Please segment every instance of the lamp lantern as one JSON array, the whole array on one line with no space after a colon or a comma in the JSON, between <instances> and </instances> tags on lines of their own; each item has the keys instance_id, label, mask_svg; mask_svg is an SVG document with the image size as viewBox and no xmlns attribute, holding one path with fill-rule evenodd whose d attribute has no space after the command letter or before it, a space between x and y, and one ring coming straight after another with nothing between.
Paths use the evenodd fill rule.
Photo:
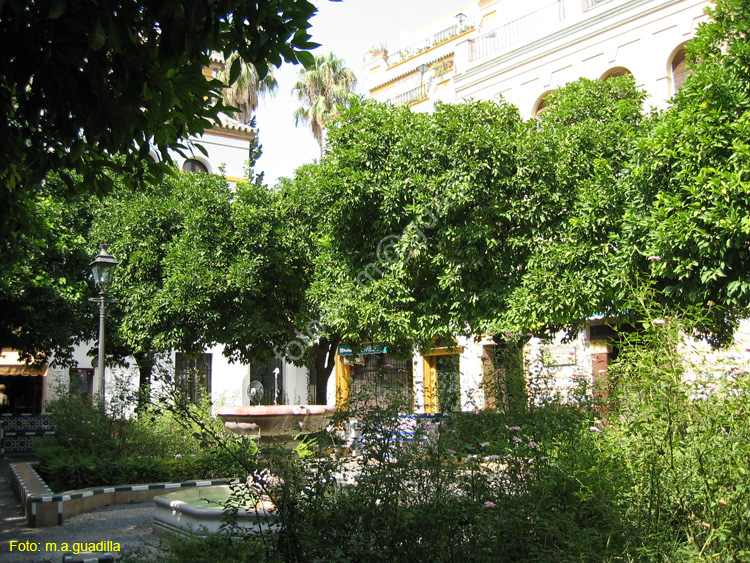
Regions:
<instances>
[{"instance_id":1,"label":"lamp lantern","mask_svg":"<svg viewBox=\"0 0 750 563\"><path fill-rule=\"evenodd\" d=\"M101 243L99 253L90 264L96 286L102 294L106 293L106 289L112 283L114 268L118 263L113 255L108 252L108 245Z\"/></svg>"},{"instance_id":2,"label":"lamp lantern","mask_svg":"<svg viewBox=\"0 0 750 563\"><path fill-rule=\"evenodd\" d=\"M114 301L106 296L107 288L112 284L114 269L118 263L113 255L108 252L108 245L101 243L98 255L90 264L96 286L100 294L99 298L91 298L88 300L99 304L99 328L98 359L96 365L98 379L101 384L102 403L105 399L105 315L106 306Z\"/></svg>"}]
</instances>

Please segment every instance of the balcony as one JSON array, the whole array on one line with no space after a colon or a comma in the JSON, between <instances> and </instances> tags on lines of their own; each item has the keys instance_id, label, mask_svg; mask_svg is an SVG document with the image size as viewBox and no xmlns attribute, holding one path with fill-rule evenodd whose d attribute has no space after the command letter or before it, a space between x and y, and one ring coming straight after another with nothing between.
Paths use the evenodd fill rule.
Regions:
<instances>
[{"instance_id":1,"label":"balcony","mask_svg":"<svg viewBox=\"0 0 750 563\"><path fill-rule=\"evenodd\" d=\"M564 0L556 0L539 9L481 35L469 42L469 60L473 61L520 43L556 27L565 17ZM592 4L609 1L610 0L583 0Z\"/></svg>"},{"instance_id":2,"label":"balcony","mask_svg":"<svg viewBox=\"0 0 750 563\"><path fill-rule=\"evenodd\" d=\"M461 22L440 31L395 53L388 56L388 68L394 66L408 59L416 56L430 49L447 42L456 37L473 29L474 23Z\"/></svg>"},{"instance_id":3,"label":"balcony","mask_svg":"<svg viewBox=\"0 0 750 563\"><path fill-rule=\"evenodd\" d=\"M411 104L427 99L427 84L424 83L419 86L387 100L388 103L398 107Z\"/></svg>"},{"instance_id":4,"label":"balcony","mask_svg":"<svg viewBox=\"0 0 750 563\"><path fill-rule=\"evenodd\" d=\"M584 12L589 10L601 4L605 4L614 0L583 0L583 8Z\"/></svg>"}]
</instances>

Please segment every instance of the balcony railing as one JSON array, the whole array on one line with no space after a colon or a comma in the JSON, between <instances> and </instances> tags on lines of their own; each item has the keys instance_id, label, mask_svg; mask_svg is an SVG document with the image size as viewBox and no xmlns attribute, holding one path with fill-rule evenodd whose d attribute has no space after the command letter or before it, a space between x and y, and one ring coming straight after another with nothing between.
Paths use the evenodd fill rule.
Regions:
<instances>
[{"instance_id":1,"label":"balcony railing","mask_svg":"<svg viewBox=\"0 0 750 563\"><path fill-rule=\"evenodd\" d=\"M606 3L613 1L614 0L583 0L583 10L586 11L598 5Z\"/></svg>"},{"instance_id":2,"label":"balcony railing","mask_svg":"<svg viewBox=\"0 0 750 563\"><path fill-rule=\"evenodd\" d=\"M424 83L419 86L388 100L387 102L396 106L402 106L411 104L415 102L423 100L427 98L427 84Z\"/></svg>"},{"instance_id":3,"label":"balcony railing","mask_svg":"<svg viewBox=\"0 0 750 563\"><path fill-rule=\"evenodd\" d=\"M555 26L561 21L565 19L564 0L555 0L555 1L535 11L509 22L470 41L469 48L470 52L469 56L471 61L476 60L519 43L544 31ZM597 0L587 0L592 2Z\"/></svg>"},{"instance_id":4,"label":"balcony railing","mask_svg":"<svg viewBox=\"0 0 750 563\"><path fill-rule=\"evenodd\" d=\"M399 51L388 56L388 67L393 66L401 62L417 55L431 48L446 42L455 37L473 28L473 24L466 22L458 23L432 35Z\"/></svg>"}]
</instances>

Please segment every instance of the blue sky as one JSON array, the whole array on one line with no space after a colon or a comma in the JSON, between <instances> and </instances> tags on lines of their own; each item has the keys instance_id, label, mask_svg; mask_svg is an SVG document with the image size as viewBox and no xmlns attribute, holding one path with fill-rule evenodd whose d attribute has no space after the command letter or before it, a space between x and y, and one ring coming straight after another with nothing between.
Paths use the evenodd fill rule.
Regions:
<instances>
[{"instance_id":1,"label":"blue sky","mask_svg":"<svg viewBox=\"0 0 750 563\"><path fill-rule=\"evenodd\" d=\"M322 44L313 53L322 55L332 52L344 60L361 81L363 57L369 49L382 43L387 45L392 52L398 49L402 32L414 30L466 5L466 0L344 0L340 3L326 0L312 0L318 8L318 14L311 19L313 41ZM306 126L295 127L293 113L299 104L292 97L291 91L300 67L286 64L276 73L279 84L278 93L261 101L257 114L260 141L263 147L263 154L256 168L256 172L264 171L267 185L274 185L279 177L290 177L298 166L319 159L319 146Z\"/></svg>"}]
</instances>

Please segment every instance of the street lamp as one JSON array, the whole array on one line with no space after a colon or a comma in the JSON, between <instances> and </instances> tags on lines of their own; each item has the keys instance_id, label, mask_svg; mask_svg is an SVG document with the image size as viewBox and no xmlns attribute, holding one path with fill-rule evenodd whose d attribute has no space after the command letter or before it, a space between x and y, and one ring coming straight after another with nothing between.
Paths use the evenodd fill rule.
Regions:
<instances>
[{"instance_id":1,"label":"street lamp","mask_svg":"<svg viewBox=\"0 0 750 563\"><path fill-rule=\"evenodd\" d=\"M423 99L427 97L424 81L424 75L430 67L426 64L422 63L416 68L420 73L420 94Z\"/></svg>"},{"instance_id":2,"label":"street lamp","mask_svg":"<svg viewBox=\"0 0 750 563\"><path fill-rule=\"evenodd\" d=\"M100 293L100 297L96 298L89 298L89 301L99 303L99 339L98 346L97 375L101 382L102 401L104 402L105 398L105 369L104 365L105 351L105 310L107 305L116 301L106 297L107 288L112 283L114 268L118 263L113 255L108 252L108 245L101 243L99 253L90 264L96 286Z\"/></svg>"}]
</instances>

